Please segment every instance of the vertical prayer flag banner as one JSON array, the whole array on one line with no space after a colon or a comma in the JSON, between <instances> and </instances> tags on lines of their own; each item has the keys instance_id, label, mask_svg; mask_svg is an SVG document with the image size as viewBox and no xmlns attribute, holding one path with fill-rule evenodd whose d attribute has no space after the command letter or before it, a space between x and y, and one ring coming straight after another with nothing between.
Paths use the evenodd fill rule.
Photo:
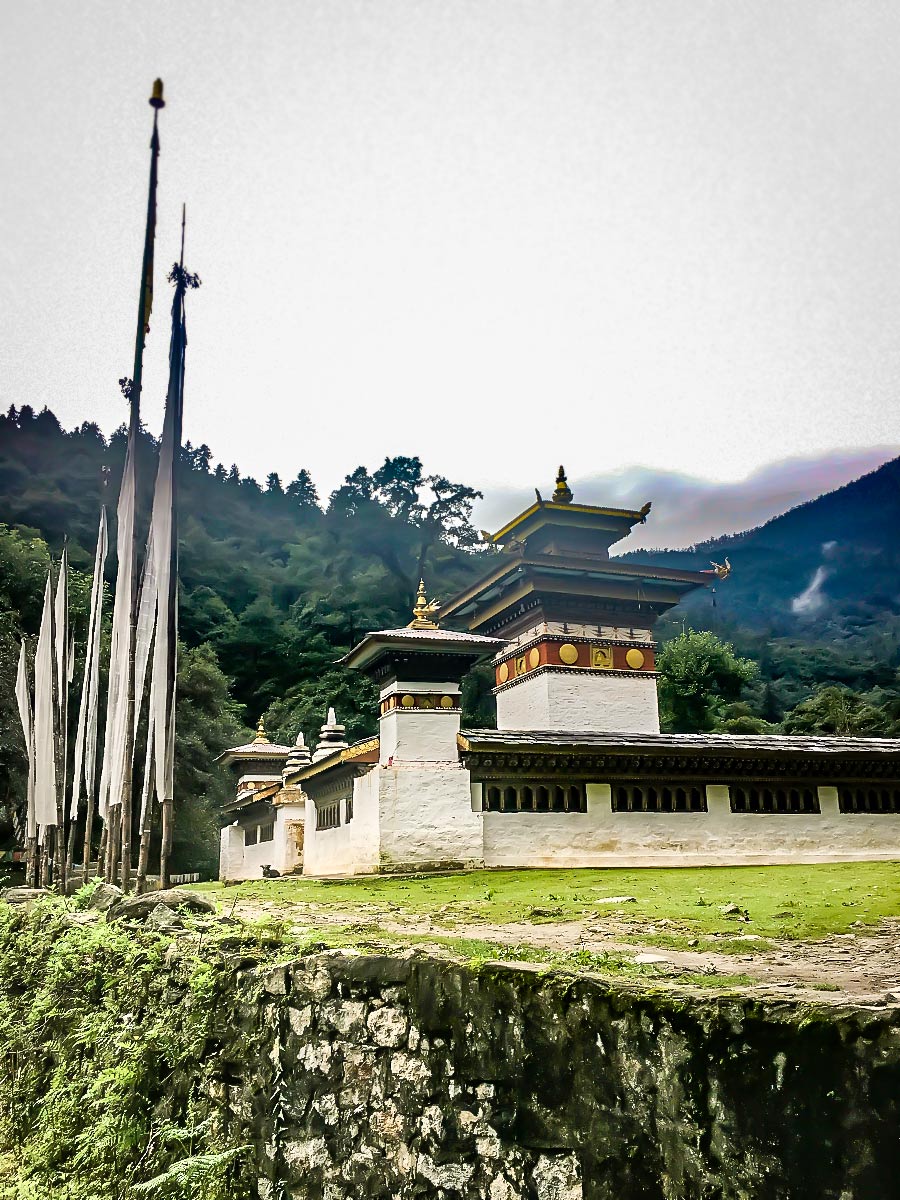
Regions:
<instances>
[{"instance_id":1,"label":"vertical prayer flag banner","mask_svg":"<svg viewBox=\"0 0 900 1200\"><path fill-rule=\"evenodd\" d=\"M35 764L32 705L28 677L26 647L23 639L20 649L15 691L18 709L26 747L28 768L26 802L26 838L31 839L36 837L35 804Z\"/></svg>"},{"instance_id":2,"label":"vertical prayer flag banner","mask_svg":"<svg viewBox=\"0 0 900 1200\"><path fill-rule=\"evenodd\" d=\"M34 751L35 759L35 815L41 842L45 829L57 824L57 788L55 753L55 717L53 700L55 661L53 630L53 605L50 573L48 571L35 663Z\"/></svg>"},{"instance_id":3,"label":"vertical prayer flag banner","mask_svg":"<svg viewBox=\"0 0 900 1200\"><path fill-rule=\"evenodd\" d=\"M100 652L104 570L108 547L106 508L102 506L94 565L84 671L74 754L74 772L71 796L70 815L73 820L77 819L80 801L93 796L95 780L100 662Z\"/></svg>"}]
</instances>

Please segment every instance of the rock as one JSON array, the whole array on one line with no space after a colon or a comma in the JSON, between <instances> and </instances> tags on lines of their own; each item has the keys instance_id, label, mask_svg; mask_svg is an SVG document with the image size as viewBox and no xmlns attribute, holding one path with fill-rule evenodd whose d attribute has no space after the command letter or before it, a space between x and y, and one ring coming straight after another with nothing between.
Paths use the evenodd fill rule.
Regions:
<instances>
[{"instance_id":1,"label":"rock","mask_svg":"<svg viewBox=\"0 0 900 1200\"><path fill-rule=\"evenodd\" d=\"M92 910L107 911L114 903L123 898L124 893L120 887L104 882L99 882L92 893L87 903L87 908Z\"/></svg>"},{"instance_id":2,"label":"rock","mask_svg":"<svg viewBox=\"0 0 900 1200\"><path fill-rule=\"evenodd\" d=\"M727 904L720 906L719 910L723 915L732 917L740 921L747 922L750 920L748 912L732 901Z\"/></svg>"},{"instance_id":3,"label":"rock","mask_svg":"<svg viewBox=\"0 0 900 1200\"><path fill-rule=\"evenodd\" d=\"M637 898L633 896L614 896L596 899L592 902L599 905L616 904L637 903Z\"/></svg>"},{"instance_id":4,"label":"rock","mask_svg":"<svg viewBox=\"0 0 900 1200\"><path fill-rule=\"evenodd\" d=\"M664 956L647 953L640 953L634 957L633 962L637 964L646 965L669 963L669 959Z\"/></svg>"},{"instance_id":5,"label":"rock","mask_svg":"<svg viewBox=\"0 0 900 1200\"><path fill-rule=\"evenodd\" d=\"M383 1007L372 1012L369 1016L367 1022L367 1027L376 1045L395 1048L400 1046L406 1039L408 1032L408 1019L406 1013L401 1009L390 1007Z\"/></svg>"},{"instance_id":6,"label":"rock","mask_svg":"<svg viewBox=\"0 0 900 1200\"><path fill-rule=\"evenodd\" d=\"M124 896L109 907L107 911L107 921L128 920L145 920L157 906L162 905L174 910L184 910L195 913L215 913L215 905L199 894L176 888L151 892L138 895Z\"/></svg>"},{"instance_id":7,"label":"rock","mask_svg":"<svg viewBox=\"0 0 900 1200\"><path fill-rule=\"evenodd\" d=\"M164 904L157 904L145 920L145 925L160 932L184 928L184 923L178 916L175 911Z\"/></svg>"},{"instance_id":8,"label":"rock","mask_svg":"<svg viewBox=\"0 0 900 1200\"><path fill-rule=\"evenodd\" d=\"M554 906L550 907L533 907L529 910L528 917L540 917L545 918L550 917L554 917L563 915L563 908L559 906Z\"/></svg>"},{"instance_id":9,"label":"rock","mask_svg":"<svg viewBox=\"0 0 900 1200\"><path fill-rule=\"evenodd\" d=\"M533 1171L534 1181L538 1200L582 1200L583 1193L577 1156L573 1154L555 1156L543 1155L539 1157Z\"/></svg>"},{"instance_id":10,"label":"rock","mask_svg":"<svg viewBox=\"0 0 900 1200\"><path fill-rule=\"evenodd\" d=\"M47 889L35 888L29 888L24 887L14 887L6 889L2 894L2 898L10 905L22 905L31 904L50 894Z\"/></svg>"}]
</instances>

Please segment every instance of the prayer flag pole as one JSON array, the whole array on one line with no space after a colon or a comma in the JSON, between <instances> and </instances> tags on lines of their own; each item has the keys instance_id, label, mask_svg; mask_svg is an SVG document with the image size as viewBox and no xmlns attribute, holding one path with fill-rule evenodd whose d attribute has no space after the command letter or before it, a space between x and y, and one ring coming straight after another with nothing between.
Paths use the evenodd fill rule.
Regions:
<instances>
[{"instance_id":1,"label":"prayer flag pole","mask_svg":"<svg viewBox=\"0 0 900 1200\"><path fill-rule=\"evenodd\" d=\"M105 749L99 809L107 824L105 875L108 881L114 881L121 853L121 886L127 891L131 874L132 781L135 726L135 633L138 597L135 547L136 450L140 427L140 407L143 355L153 298L153 265L156 216L157 166L159 153L158 112L164 105L162 80L155 80L149 103L154 110L147 212L132 380L119 381L131 404L126 454L117 512L118 571L114 609Z\"/></svg>"}]
</instances>

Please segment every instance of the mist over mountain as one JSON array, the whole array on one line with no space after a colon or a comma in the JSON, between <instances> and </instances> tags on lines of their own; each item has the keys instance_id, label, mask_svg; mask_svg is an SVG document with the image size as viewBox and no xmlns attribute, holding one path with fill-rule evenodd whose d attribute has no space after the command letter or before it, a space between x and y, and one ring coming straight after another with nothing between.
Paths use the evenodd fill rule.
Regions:
<instances>
[{"instance_id":1,"label":"mist over mountain","mask_svg":"<svg viewBox=\"0 0 900 1200\"><path fill-rule=\"evenodd\" d=\"M698 565L698 559L721 562L727 557L733 568L732 576L711 592L691 595L678 607L683 616L780 635L845 637L864 632L887 639L900 623L900 458L896 458L860 478L785 513L756 528L702 542L686 550L629 552L628 558L668 565Z\"/></svg>"},{"instance_id":2,"label":"mist over mountain","mask_svg":"<svg viewBox=\"0 0 900 1200\"><path fill-rule=\"evenodd\" d=\"M614 549L615 554L650 548L684 548L712 538L753 528L794 507L848 483L900 454L900 446L884 445L861 449L850 449L807 458L792 458L771 464L737 481L719 482L671 471L635 466L600 475L568 479L578 502L639 509L648 499L654 504L646 525L635 529L629 538ZM476 509L475 519L486 528L496 529L535 499L533 487L512 489L499 485L482 488L486 496ZM553 476L535 483L547 499L552 493Z\"/></svg>"}]
</instances>

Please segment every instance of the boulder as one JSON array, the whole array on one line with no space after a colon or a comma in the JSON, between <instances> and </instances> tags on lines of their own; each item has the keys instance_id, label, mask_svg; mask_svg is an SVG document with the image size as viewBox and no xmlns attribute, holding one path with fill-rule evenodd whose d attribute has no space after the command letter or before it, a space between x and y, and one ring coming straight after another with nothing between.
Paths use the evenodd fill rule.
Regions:
<instances>
[{"instance_id":1,"label":"boulder","mask_svg":"<svg viewBox=\"0 0 900 1200\"><path fill-rule=\"evenodd\" d=\"M116 885L100 882L96 886L87 903L87 908L91 910L106 911L114 904L124 896L123 890Z\"/></svg>"},{"instance_id":2,"label":"boulder","mask_svg":"<svg viewBox=\"0 0 900 1200\"><path fill-rule=\"evenodd\" d=\"M184 928L184 923L175 910L162 903L158 903L145 920L145 925L149 928L164 932Z\"/></svg>"},{"instance_id":3,"label":"boulder","mask_svg":"<svg viewBox=\"0 0 900 1200\"><path fill-rule=\"evenodd\" d=\"M153 891L138 895L130 895L122 897L107 910L107 921L128 920L143 921L159 906L164 906L169 909L198 913L215 914L215 904L199 894L178 888L172 888L162 891Z\"/></svg>"},{"instance_id":4,"label":"boulder","mask_svg":"<svg viewBox=\"0 0 900 1200\"><path fill-rule=\"evenodd\" d=\"M23 887L13 887L3 890L2 897L9 905L18 905L31 904L50 894L46 889L38 888Z\"/></svg>"}]
</instances>

